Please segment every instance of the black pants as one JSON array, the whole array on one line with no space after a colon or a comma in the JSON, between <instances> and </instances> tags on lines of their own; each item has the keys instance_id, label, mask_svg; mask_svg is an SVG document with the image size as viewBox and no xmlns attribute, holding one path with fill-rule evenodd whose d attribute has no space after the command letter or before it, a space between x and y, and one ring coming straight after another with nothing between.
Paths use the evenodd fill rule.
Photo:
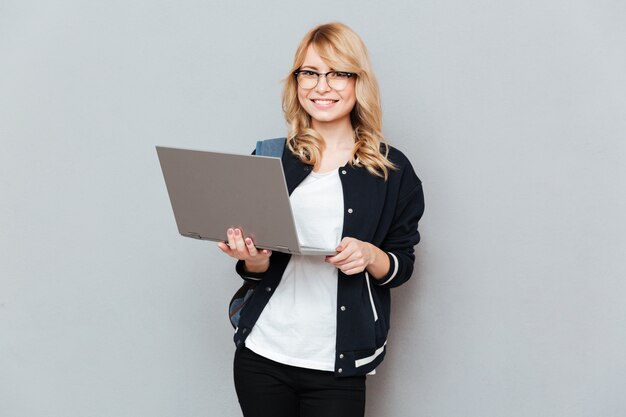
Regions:
<instances>
[{"instance_id":1,"label":"black pants","mask_svg":"<svg viewBox=\"0 0 626 417\"><path fill-rule=\"evenodd\" d=\"M235 388L244 417L363 417L365 406L365 376L359 376L343 378L336 378L332 372L307 369L281 364L265 358L244 347L235 353L234 371Z\"/></svg>"}]
</instances>

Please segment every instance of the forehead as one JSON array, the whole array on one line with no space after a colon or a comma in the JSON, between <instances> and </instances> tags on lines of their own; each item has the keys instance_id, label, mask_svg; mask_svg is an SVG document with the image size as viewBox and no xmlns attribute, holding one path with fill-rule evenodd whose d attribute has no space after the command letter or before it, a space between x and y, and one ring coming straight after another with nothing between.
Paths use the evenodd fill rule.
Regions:
<instances>
[{"instance_id":1,"label":"forehead","mask_svg":"<svg viewBox=\"0 0 626 417\"><path fill-rule=\"evenodd\" d=\"M309 45L306 52L303 63L302 63L301 67L306 67L323 71L326 71L332 69L328 65L320 56L317 52L313 45Z\"/></svg>"}]
</instances>

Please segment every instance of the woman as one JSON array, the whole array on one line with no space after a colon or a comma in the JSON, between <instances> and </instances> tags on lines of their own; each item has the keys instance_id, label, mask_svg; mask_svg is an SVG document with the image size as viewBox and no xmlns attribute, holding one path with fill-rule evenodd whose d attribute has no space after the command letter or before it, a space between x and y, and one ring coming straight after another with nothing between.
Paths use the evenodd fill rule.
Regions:
<instances>
[{"instance_id":1,"label":"woman","mask_svg":"<svg viewBox=\"0 0 626 417\"><path fill-rule=\"evenodd\" d=\"M390 315L390 289L407 281L413 272L414 247L419 241L417 225L424 208L421 183L404 155L384 142L381 130L381 113L378 87L363 43L357 34L343 24L333 23L316 27L305 36L295 54L294 65L284 82L283 107L290 129L282 161L301 245L333 248L337 254L328 257L299 256L259 249L238 229L228 229L228 243L218 243L222 251L238 260L236 269L243 279L259 282L255 293L242 312L234 338L237 347L234 366L235 387L244 416L325 416L363 416L365 403L365 375L374 371L385 355Z\"/></svg>"}]
</instances>

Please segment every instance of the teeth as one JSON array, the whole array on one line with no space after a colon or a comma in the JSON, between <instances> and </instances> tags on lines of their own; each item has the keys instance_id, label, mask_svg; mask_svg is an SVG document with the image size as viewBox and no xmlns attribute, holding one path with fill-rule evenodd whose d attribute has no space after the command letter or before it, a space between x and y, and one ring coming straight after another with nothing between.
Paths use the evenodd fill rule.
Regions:
<instances>
[{"instance_id":1,"label":"teeth","mask_svg":"<svg viewBox=\"0 0 626 417\"><path fill-rule=\"evenodd\" d=\"M334 100L314 100L314 102L319 104L326 105L331 104L335 102Z\"/></svg>"}]
</instances>

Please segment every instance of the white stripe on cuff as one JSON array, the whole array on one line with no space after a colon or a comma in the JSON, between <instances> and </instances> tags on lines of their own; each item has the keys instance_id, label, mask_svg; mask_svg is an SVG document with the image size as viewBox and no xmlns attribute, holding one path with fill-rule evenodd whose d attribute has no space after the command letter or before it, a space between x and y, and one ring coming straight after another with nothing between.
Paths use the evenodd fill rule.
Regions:
<instances>
[{"instance_id":1,"label":"white stripe on cuff","mask_svg":"<svg viewBox=\"0 0 626 417\"><path fill-rule=\"evenodd\" d=\"M248 276L244 276L244 278L245 278L257 281L261 281L263 279L261 278L256 278Z\"/></svg>"},{"instance_id":2,"label":"white stripe on cuff","mask_svg":"<svg viewBox=\"0 0 626 417\"><path fill-rule=\"evenodd\" d=\"M378 283L378 285L384 285L388 283L394 279L398 271L399 267L399 263L397 258L393 253L389 252L388 252L391 257L393 258L394 264L394 268L393 272L390 277L386 281L382 283Z\"/></svg>"},{"instance_id":3,"label":"white stripe on cuff","mask_svg":"<svg viewBox=\"0 0 626 417\"><path fill-rule=\"evenodd\" d=\"M355 363L355 367L357 368L364 365L371 363L373 361L384 351L387 342L386 340L382 347L378 348L374 353L374 354L368 357L356 360Z\"/></svg>"}]
</instances>

